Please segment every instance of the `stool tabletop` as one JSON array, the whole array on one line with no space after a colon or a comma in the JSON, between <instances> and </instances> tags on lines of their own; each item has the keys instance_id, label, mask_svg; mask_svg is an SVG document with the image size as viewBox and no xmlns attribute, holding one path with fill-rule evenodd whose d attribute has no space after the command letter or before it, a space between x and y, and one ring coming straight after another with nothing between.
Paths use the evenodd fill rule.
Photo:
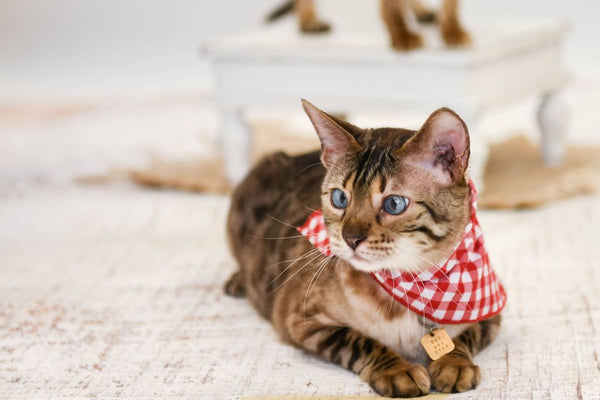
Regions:
<instances>
[{"instance_id":1,"label":"stool tabletop","mask_svg":"<svg viewBox=\"0 0 600 400\"><path fill-rule=\"evenodd\" d=\"M481 24L467 27L473 38L473 44L466 48L457 48L451 49L444 46L436 29L429 27L422 29L426 44L425 48L405 53L395 51L389 47L387 35L383 29L367 29L353 30L347 27L334 28L330 33L315 35L301 34L293 24L282 24L265 27L255 31L222 37L204 42L201 47L202 53L216 60L234 60L247 61L268 59L272 62L308 61L313 62L345 62L350 60L355 63L366 63L416 65L430 65L452 67L464 67L510 57L561 39L569 26L565 20L548 20L493 23Z\"/></svg>"}]
</instances>

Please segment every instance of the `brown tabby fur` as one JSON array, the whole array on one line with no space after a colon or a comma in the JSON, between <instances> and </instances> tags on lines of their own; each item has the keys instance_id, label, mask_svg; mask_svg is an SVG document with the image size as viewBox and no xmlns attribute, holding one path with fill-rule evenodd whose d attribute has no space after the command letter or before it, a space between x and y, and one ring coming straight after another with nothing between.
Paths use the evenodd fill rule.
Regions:
<instances>
[{"instance_id":1,"label":"brown tabby fur","mask_svg":"<svg viewBox=\"0 0 600 400\"><path fill-rule=\"evenodd\" d=\"M418 0L380 0L381 15L388 29L392 47L401 51L407 51L422 47L424 43L420 34L415 31L415 19L422 23L439 22L441 35L445 43L449 46L469 45L471 40L469 35L461 25L458 15L458 0L444 0L440 10L437 14L425 6ZM270 21L278 18L289 11L294 11L301 31L307 33L318 33L330 31L330 25L319 18L315 7L314 0L288 0L288 2L282 5L269 16Z\"/></svg>"},{"instance_id":2,"label":"brown tabby fur","mask_svg":"<svg viewBox=\"0 0 600 400\"><path fill-rule=\"evenodd\" d=\"M264 318L269 320L284 341L355 372L379 394L394 397L411 397L427 394L431 386L441 392L461 392L475 388L481 379L479 369L473 362L473 356L495 337L500 324L499 315L479 323L445 326L456 346L454 351L424 367L412 362L420 360L426 363L418 340L427 332L417 324L416 316L386 294L366 271L356 268L340 256L327 257L318 252L295 228L303 224L313 209L322 208L327 223L333 250L347 248L342 238L357 232L365 236L363 247L386 258L401 238L409 240L411 248L418 249L423 258L438 264L450 255L468 220L470 194L464 173L468 156L468 136L463 122L450 110L442 109L433 114L418 132L402 129L361 129L326 114L305 101L304 105L323 142L322 154L315 152L294 157L279 153L266 157L249 174L233 193L228 223L230 247L239 264L239 269L226 284L225 290L230 295L247 298ZM440 114L460 122L465 130L467 149L461 154L441 151L438 142L428 142L428 134ZM373 207L372 197L390 190L410 197L411 203L402 216L385 216ZM349 205L342 214L329 203L331 187L344 188L351 196ZM340 131L348 152L334 160L335 148L322 131L333 128ZM433 154L436 168L443 167L450 182L442 182L418 165L421 160ZM427 153L431 145L435 152Z\"/></svg>"}]
</instances>

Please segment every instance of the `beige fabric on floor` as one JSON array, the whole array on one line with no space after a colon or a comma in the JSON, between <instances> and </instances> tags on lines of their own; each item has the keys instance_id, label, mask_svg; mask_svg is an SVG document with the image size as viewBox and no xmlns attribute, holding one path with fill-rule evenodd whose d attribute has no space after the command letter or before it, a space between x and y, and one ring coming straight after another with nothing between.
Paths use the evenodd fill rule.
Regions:
<instances>
[{"instance_id":1,"label":"beige fabric on floor","mask_svg":"<svg viewBox=\"0 0 600 400\"><path fill-rule=\"evenodd\" d=\"M480 207L493 208L513 208L539 206L547 202L577 195L596 192L600 186L600 147L594 146L569 146L562 164L554 167L546 167L542 162L539 149L535 146L524 136L517 136L492 146L486 170L485 177L486 186L480 200Z\"/></svg>"},{"instance_id":2,"label":"beige fabric on floor","mask_svg":"<svg viewBox=\"0 0 600 400\"><path fill-rule=\"evenodd\" d=\"M594 146L581 147L575 146L569 147L563 164L556 167L546 167L542 162L539 149L524 136L516 136L492 146L485 174L485 189L480 197L479 204L481 208L514 208L533 207L552 201L581 194L592 193L600 189L600 147ZM127 176L133 181L141 185L213 193L228 193L230 189L224 175L221 160L214 159L179 162L156 159L146 168L138 168L128 172ZM318 149L318 142L301 136L274 134L286 128L278 124L276 129L268 125L262 124L257 128L254 156L255 160L268 153L282 149L292 154Z\"/></svg>"}]
</instances>

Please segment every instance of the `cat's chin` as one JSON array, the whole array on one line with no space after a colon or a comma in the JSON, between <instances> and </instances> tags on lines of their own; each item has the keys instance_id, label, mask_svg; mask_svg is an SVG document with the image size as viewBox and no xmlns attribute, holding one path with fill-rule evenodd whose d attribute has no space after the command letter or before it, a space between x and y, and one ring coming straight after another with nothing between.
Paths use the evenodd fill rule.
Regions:
<instances>
[{"instance_id":1,"label":"cat's chin","mask_svg":"<svg viewBox=\"0 0 600 400\"><path fill-rule=\"evenodd\" d=\"M356 254L345 260L353 267L357 270L368 273L372 273L385 270L387 267L381 263L381 260L376 261L370 260L364 258Z\"/></svg>"},{"instance_id":2,"label":"cat's chin","mask_svg":"<svg viewBox=\"0 0 600 400\"><path fill-rule=\"evenodd\" d=\"M419 262L423 257L413 254L407 250L402 252L404 256L400 257L387 255L380 257L369 254L367 255L363 254L360 249L353 251L346 247L342 248L338 248L332 245L332 251L335 255L349 263L355 269L362 272L371 273L386 271L409 272L418 273L430 268L431 263L423 263L423 265Z\"/></svg>"},{"instance_id":3,"label":"cat's chin","mask_svg":"<svg viewBox=\"0 0 600 400\"><path fill-rule=\"evenodd\" d=\"M401 266L393 259L383 259L369 260L355 253L347 257L343 257L352 267L359 271L369 273L373 273L385 271L395 271L399 273L406 272L418 273L427 269L426 267L420 268L415 265L414 263L412 267Z\"/></svg>"}]
</instances>

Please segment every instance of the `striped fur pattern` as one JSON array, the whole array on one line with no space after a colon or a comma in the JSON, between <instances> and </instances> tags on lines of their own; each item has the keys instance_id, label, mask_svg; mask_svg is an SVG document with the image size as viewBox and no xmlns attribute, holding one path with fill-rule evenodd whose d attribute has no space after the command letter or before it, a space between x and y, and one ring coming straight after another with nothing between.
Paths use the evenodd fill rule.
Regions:
<instances>
[{"instance_id":1,"label":"striped fur pattern","mask_svg":"<svg viewBox=\"0 0 600 400\"><path fill-rule=\"evenodd\" d=\"M402 129L361 129L325 114L306 101L304 106L322 142L322 151L293 157L280 152L267 157L254 168L234 192L228 219L228 233L231 250L240 267L225 285L227 294L247 298L262 316L270 321L282 340L354 372L379 394L392 397L410 397L424 395L432 388L444 392L461 392L475 388L480 380L480 370L473 362L473 356L496 336L500 323L500 316L477 323L444 326L456 344L455 351L429 364L419 341L427 331L419 324L417 316L389 297L370 276L369 271L386 268L417 272L439 263L450 254L458 241L469 216L469 191L465 175L468 156L468 134L462 120L448 109L436 110L418 132ZM334 256L325 257L296 231L312 211L321 207L328 229ZM407 209L399 215L390 215L381 209L383 200L394 193L404 196L409 200ZM333 189L343 190L349 199L345 209L336 208L331 201ZM354 249L349 244L348 237L361 237Z\"/></svg>"}]
</instances>

